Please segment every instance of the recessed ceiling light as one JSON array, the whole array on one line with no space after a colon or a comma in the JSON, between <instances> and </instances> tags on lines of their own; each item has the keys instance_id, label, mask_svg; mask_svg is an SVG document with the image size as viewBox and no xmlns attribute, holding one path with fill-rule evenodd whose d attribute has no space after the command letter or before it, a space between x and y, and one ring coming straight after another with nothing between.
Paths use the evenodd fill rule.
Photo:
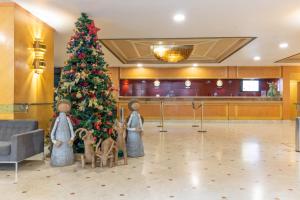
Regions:
<instances>
[{"instance_id":1,"label":"recessed ceiling light","mask_svg":"<svg viewBox=\"0 0 300 200\"><path fill-rule=\"evenodd\" d=\"M199 65L196 63L195 63L191 66L196 67Z\"/></svg>"},{"instance_id":2,"label":"recessed ceiling light","mask_svg":"<svg viewBox=\"0 0 300 200\"><path fill-rule=\"evenodd\" d=\"M137 67L143 67L143 64L139 63L138 62Z\"/></svg>"},{"instance_id":3,"label":"recessed ceiling light","mask_svg":"<svg viewBox=\"0 0 300 200\"><path fill-rule=\"evenodd\" d=\"M176 14L175 16L174 14L173 20L176 22L183 22L185 19L185 15L181 14Z\"/></svg>"},{"instance_id":4,"label":"recessed ceiling light","mask_svg":"<svg viewBox=\"0 0 300 200\"><path fill-rule=\"evenodd\" d=\"M158 42L159 46L160 45L164 43L161 41Z\"/></svg>"},{"instance_id":5,"label":"recessed ceiling light","mask_svg":"<svg viewBox=\"0 0 300 200\"><path fill-rule=\"evenodd\" d=\"M288 43L284 42L282 43L280 43L279 46L281 49L284 49L288 47L289 46Z\"/></svg>"},{"instance_id":6,"label":"recessed ceiling light","mask_svg":"<svg viewBox=\"0 0 300 200\"><path fill-rule=\"evenodd\" d=\"M256 56L252 59L255 61L260 61L261 59L261 57L260 56Z\"/></svg>"}]
</instances>

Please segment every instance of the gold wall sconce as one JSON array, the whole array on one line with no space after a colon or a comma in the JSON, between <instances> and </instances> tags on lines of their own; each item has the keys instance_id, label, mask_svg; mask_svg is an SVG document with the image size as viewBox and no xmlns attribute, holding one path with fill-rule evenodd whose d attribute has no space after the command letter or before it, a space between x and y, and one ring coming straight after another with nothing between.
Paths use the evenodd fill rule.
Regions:
<instances>
[{"instance_id":1,"label":"gold wall sconce","mask_svg":"<svg viewBox=\"0 0 300 200\"><path fill-rule=\"evenodd\" d=\"M33 42L34 57L33 66L34 72L37 74L42 74L46 66L45 58L46 46L40 39L35 39L34 44Z\"/></svg>"}]
</instances>

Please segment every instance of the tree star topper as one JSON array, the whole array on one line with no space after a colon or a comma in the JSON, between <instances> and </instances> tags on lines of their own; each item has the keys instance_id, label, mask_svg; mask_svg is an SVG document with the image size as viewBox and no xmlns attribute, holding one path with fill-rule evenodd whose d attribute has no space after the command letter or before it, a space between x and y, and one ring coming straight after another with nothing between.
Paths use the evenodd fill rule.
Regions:
<instances>
[{"instance_id":1,"label":"tree star topper","mask_svg":"<svg viewBox=\"0 0 300 200\"><path fill-rule=\"evenodd\" d=\"M91 22L91 23L87 25L88 31L89 29L89 34L94 34L95 36L100 29L95 26L94 21Z\"/></svg>"}]
</instances>

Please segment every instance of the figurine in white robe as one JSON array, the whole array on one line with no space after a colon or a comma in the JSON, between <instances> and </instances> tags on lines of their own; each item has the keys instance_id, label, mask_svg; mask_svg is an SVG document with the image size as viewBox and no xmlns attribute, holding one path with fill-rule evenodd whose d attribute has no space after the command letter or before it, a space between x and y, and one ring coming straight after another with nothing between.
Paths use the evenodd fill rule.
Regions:
<instances>
[{"instance_id":1,"label":"figurine in white robe","mask_svg":"<svg viewBox=\"0 0 300 200\"><path fill-rule=\"evenodd\" d=\"M65 166L72 165L74 162L73 143L75 136L70 118L65 114L70 111L71 107L71 105L69 101L65 100L60 100L62 101L58 102L57 108L59 112L59 116L56 119L53 128L51 132L51 138L53 145L51 157L51 165L60 167Z\"/></svg>"},{"instance_id":2,"label":"figurine in white robe","mask_svg":"<svg viewBox=\"0 0 300 200\"><path fill-rule=\"evenodd\" d=\"M130 115L129 119L127 123L127 141L126 145L127 151L127 155L130 157L139 157L144 156L144 148L142 139L143 127L142 117L138 111L139 111L140 104L135 100L131 100L128 105L128 108L132 111Z\"/></svg>"}]
</instances>

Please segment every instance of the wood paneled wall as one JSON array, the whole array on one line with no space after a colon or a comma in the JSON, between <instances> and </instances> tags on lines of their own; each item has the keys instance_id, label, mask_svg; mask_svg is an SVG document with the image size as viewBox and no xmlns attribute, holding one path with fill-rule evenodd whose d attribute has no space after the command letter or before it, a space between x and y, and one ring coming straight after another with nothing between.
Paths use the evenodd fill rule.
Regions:
<instances>
[{"instance_id":1,"label":"wood paneled wall","mask_svg":"<svg viewBox=\"0 0 300 200\"><path fill-rule=\"evenodd\" d=\"M0 81L0 85L6 85L8 92L1 90L0 105L7 98L2 95L7 95L14 100L8 103L12 106L15 104L42 104L30 106L28 112L22 112L16 113L12 110L12 119L35 119L39 121L40 127L47 129L49 121L52 115L52 105L42 105L45 103L49 103L53 102L54 86L54 29L49 26L15 3L0 3L0 9L1 13L0 18L0 27L4 22L8 24L7 19L13 18L9 23L11 35L7 35L6 41L10 46L10 56L6 56L1 62L6 62L10 63L0 70L8 75L6 76L11 78L9 83L6 79L1 77ZM42 39L47 46L45 55L46 67L43 74L36 76L32 67L34 57L33 44L35 39ZM1 10L6 10L8 9L13 11L5 14L5 19L1 19L3 15ZM0 114L1 119L8 119L6 117ZM13 87L7 87L10 83Z\"/></svg>"},{"instance_id":2,"label":"wood paneled wall","mask_svg":"<svg viewBox=\"0 0 300 200\"><path fill-rule=\"evenodd\" d=\"M278 120L282 119L282 102L266 101L261 102L249 101L204 101L204 119L211 120ZM193 120L193 115L192 102L186 101L175 101L173 102L165 102L164 107L164 115L165 119L170 120L176 120L180 119L187 120ZM141 105L140 111L144 118L150 120L160 120L160 102L158 101L146 102L148 101L140 101ZM119 107L125 108L125 116L128 116L130 112L127 107L127 101L119 102ZM196 112L196 118L200 119L201 115L201 111L199 108Z\"/></svg>"},{"instance_id":3,"label":"wood paneled wall","mask_svg":"<svg viewBox=\"0 0 300 200\"><path fill-rule=\"evenodd\" d=\"M134 67L136 68L120 68L120 79L188 79L210 78L215 79L221 78L223 79L228 77L228 72L227 67L198 67L192 68L194 67L178 68L138 68Z\"/></svg>"},{"instance_id":4,"label":"wood paneled wall","mask_svg":"<svg viewBox=\"0 0 300 200\"><path fill-rule=\"evenodd\" d=\"M14 85L15 91L14 95L15 99L15 103L48 103L53 101L54 83L54 33L53 29L38 19L22 8L16 5L15 10L15 17L14 52L15 65L14 69L15 73L15 83ZM46 67L43 74L39 75L39 77L35 77L32 69L32 65L34 57L34 53L32 48L35 38L43 40L46 45L46 51L45 55Z\"/></svg>"},{"instance_id":5,"label":"wood paneled wall","mask_svg":"<svg viewBox=\"0 0 300 200\"><path fill-rule=\"evenodd\" d=\"M4 6L4 5L0 7L0 28L1 32L0 33L1 40L0 41L0 96L0 105L12 105L14 101L14 43L14 37L13 39L14 31L14 8L8 5ZM13 112L4 111L4 107L0 108L0 119L13 119Z\"/></svg>"},{"instance_id":6,"label":"wood paneled wall","mask_svg":"<svg viewBox=\"0 0 300 200\"><path fill-rule=\"evenodd\" d=\"M229 67L225 66L223 67L196 67L174 68L136 68L138 67L132 68L120 68L120 79L219 79L252 78L282 78L282 67L278 66L269 67L265 66L255 67Z\"/></svg>"},{"instance_id":7,"label":"wood paneled wall","mask_svg":"<svg viewBox=\"0 0 300 200\"><path fill-rule=\"evenodd\" d=\"M225 118L234 119L294 119L295 115L294 113L295 107L294 102L291 101L291 92L294 93L298 91L291 91L290 86L290 80L300 80L300 67L280 66L227 66L223 67L203 67L169 68L119 68L119 79L191 79L195 78L200 79L209 79L218 78L222 79L261 78L281 78L283 83L283 101L275 103L263 105L259 103L250 102L235 104L212 104L211 107L208 103L206 109L215 110L215 111L208 112L212 114L207 114L206 118L217 119L227 119ZM151 109L145 113L149 113L150 118L157 114L157 109L159 105L147 105L146 107ZM179 109L173 106L173 109ZM188 114L190 111L185 110ZM166 112L166 119L168 116Z\"/></svg>"},{"instance_id":8,"label":"wood paneled wall","mask_svg":"<svg viewBox=\"0 0 300 200\"><path fill-rule=\"evenodd\" d=\"M275 120L282 119L282 103L280 102L239 102L237 103L229 103L228 106L228 110L229 114L228 115L228 119L252 119L250 120L256 119L258 120L262 119L266 119Z\"/></svg>"},{"instance_id":9,"label":"wood paneled wall","mask_svg":"<svg viewBox=\"0 0 300 200\"><path fill-rule=\"evenodd\" d=\"M267 67L245 67L241 66L236 68L236 78L281 78L282 76L282 67L275 66Z\"/></svg>"},{"instance_id":10,"label":"wood paneled wall","mask_svg":"<svg viewBox=\"0 0 300 200\"><path fill-rule=\"evenodd\" d=\"M296 116L296 106L295 104L297 100L297 98L293 98L293 96L297 97L297 95L300 91L297 91L297 86L296 88L297 83L295 83L295 88L293 88L293 84L290 84L294 81L295 82L300 82L300 67L298 66L285 66L284 65L282 75L283 73L283 119L289 119L294 120Z\"/></svg>"}]
</instances>

